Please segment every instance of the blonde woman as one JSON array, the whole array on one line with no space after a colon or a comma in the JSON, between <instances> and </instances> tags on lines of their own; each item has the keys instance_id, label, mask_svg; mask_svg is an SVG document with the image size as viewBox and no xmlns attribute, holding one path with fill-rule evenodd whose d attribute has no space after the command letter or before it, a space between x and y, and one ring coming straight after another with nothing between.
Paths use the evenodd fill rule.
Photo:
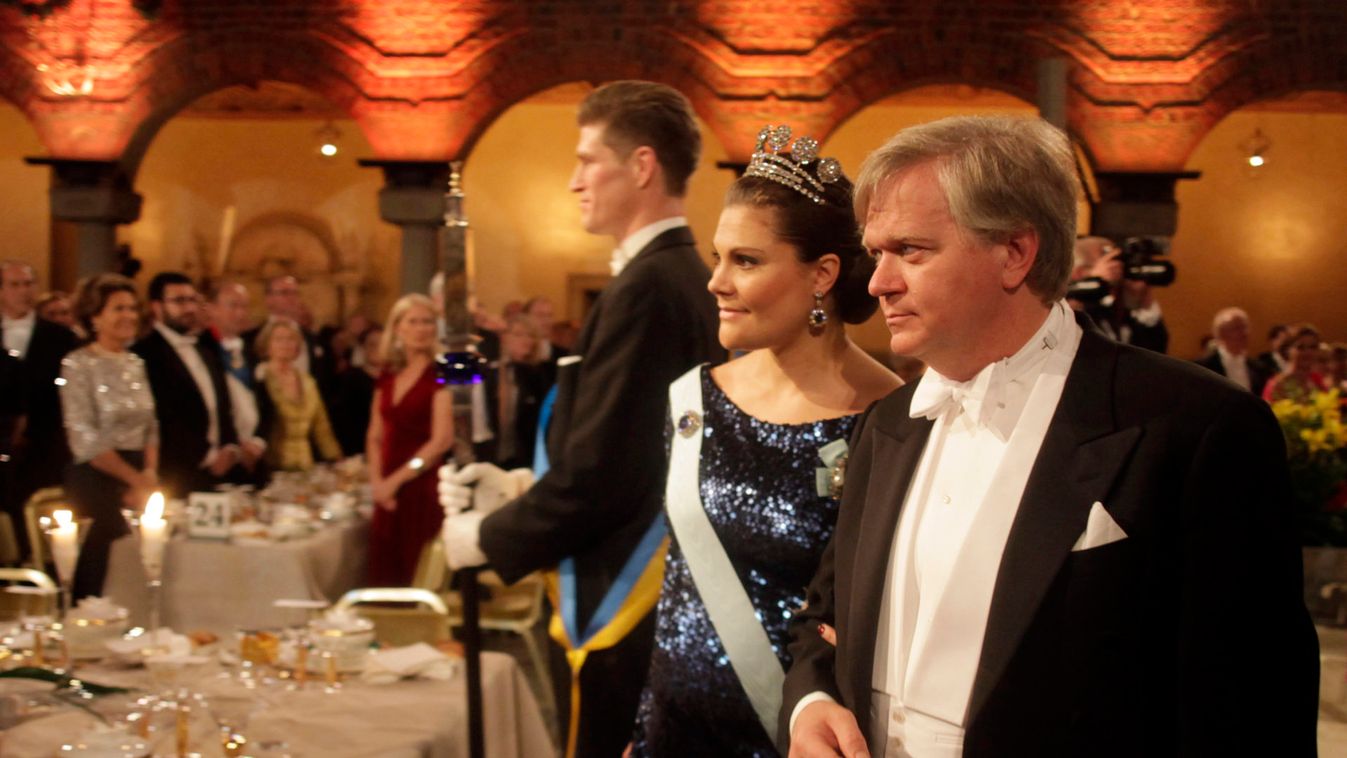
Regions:
<instances>
[{"instance_id":1,"label":"blonde woman","mask_svg":"<svg viewBox=\"0 0 1347 758\"><path fill-rule=\"evenodd\" d=\"M453 435L450 393L437 376L434 358L437 350L435 311L431 299L421 294L408 294L398 300L389 314L381 351L385 368L377 382L366 443L366 450L375 509L370 529L367 583L372 586L397 586L409 584L424 544L437 535L444 515L436 496L436 478L429 473L438 467L441 456L451 447Z\"/></svg>"},{"instance_id":2,"label":"blonde woman","mask_svg":"<svg viewBox=\"0 0 1347 758\"><path fill-rule=\"evenodd\" d=\"M278 318L268 322L259 335L257 342L259 352L266 362L258 392L260 424L268 443L264 459L274 470L305 471L314 467L313 446L317 447L323 459L330 461L340 459L341 452L332 430L328 415L315 381L311 375L299 369L296 363L304 344L300 328L292 319Z\"/></svg>"}]
</instances>

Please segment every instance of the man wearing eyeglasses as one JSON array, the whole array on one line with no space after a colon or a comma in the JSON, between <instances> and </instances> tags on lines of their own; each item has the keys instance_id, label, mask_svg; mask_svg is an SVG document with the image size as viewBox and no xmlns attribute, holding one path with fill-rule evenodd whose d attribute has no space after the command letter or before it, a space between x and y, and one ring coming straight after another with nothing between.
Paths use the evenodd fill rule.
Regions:
<instances>
[{"instance_id":1,"label":"man wearing eyeglasses","mask_svg":"<svg viewBox=\"0 0 1347 758\"><path fill-rule=\"evenodd\" d=\"M152 330L131 348L144 359L160 425L160 448L159 477L173 497L184 497L191 491L209 490L222 481L239 460L239 448L223 365L218 349L206 349L199 343L204 322L201 297L191 280L180 272L161 272L151 280L147 296L153 318Z\"/></svg>"}]
</instances>

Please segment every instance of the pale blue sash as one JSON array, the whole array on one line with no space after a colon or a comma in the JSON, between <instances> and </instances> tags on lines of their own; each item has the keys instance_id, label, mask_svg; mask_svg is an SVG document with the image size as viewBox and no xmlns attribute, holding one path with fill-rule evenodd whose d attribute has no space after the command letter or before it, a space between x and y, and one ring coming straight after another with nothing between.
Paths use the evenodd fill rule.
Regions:
<instances>
[{"instance_id":1,"label":"pale blue sash","mask_svg":"<svg viewBox=\"0 0 1347 758\"><path fill-rule=\"evenodd\" d=\"M701 499L699 467L701 444L704 435L701 387L701 369L699 365L681 377L670 386L670 411L674 427L666 495L668 517L699 594L736 674L767 734L774 737L781 704L784 672L747 594L706 513Z\"/></svg>"}]
</instances>

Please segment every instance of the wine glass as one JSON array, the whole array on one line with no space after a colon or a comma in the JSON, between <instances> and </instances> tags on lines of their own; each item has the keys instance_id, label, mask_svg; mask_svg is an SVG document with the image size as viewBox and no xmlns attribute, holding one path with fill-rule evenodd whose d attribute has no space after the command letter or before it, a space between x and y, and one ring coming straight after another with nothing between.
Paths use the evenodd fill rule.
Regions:
<instances>
[{"instance_id":1,"label":"wine glass","mask_svg":"<svg viewBox=\"0 0 1347 758\"><path fill-rule=\"evenodd\" d=\"M244 756L247 752L248 739L245 734L252 717L263 703L254 691L237 687L225 687L206 695L205 702L218 727L222 747L226 756Z\"/></svg>"}]
</instances>

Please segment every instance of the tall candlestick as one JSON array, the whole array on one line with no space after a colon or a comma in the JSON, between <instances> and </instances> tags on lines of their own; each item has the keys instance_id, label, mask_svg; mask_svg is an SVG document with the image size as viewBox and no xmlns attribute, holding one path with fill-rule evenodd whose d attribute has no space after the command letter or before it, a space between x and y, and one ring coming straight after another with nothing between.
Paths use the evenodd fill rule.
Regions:
<instances>
[{"instance_id":1,"label":"tall candlestick","mask_svg":"<svg viewBox=\"0 0 1347 758\"><path fill-rule=\"evenodd\" d=\"M78 527L74 521L72 511L61 509L52 513L56 525L49 530L52 554L59 580L65 583L72 581L79 554Z\"/></svg>"},{"instance_id":2,"label":"tall candlestick","mask_svg":"<svg viewBox=\"0 0 1347 758\"><path fill-rule=\"evenodd\" d=\"M162 569L163 557L168 535L167 523L163 516L164 508L164 499L162 493L156 492L149 497L139 525L141 540L141 558L147 574L151 581L159 579Z\"/></svg>"},{"instance_id":3,"label":"tall candlestick","mask_svg":"<svg viewBox=\"0 0 1347 758\"><path fill-rule=\"evenodd\" d=\"M150 633L157 635L159 630L162 592L162 570L163 558L168 536L168 526L164 516L164 499L161 493L155 492L149 497L139 523L141 542L140 546L142 561L148 580L148 588L150 592Z\"/></svg>"}]
</instances>

